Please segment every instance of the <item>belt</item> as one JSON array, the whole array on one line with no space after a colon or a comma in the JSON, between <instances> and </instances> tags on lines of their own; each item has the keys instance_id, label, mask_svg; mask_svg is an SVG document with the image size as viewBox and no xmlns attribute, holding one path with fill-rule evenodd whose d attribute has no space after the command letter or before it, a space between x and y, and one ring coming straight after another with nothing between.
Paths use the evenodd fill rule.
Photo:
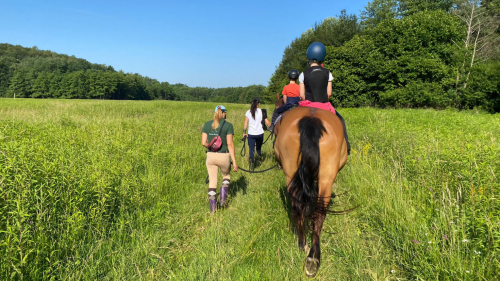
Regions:
<instances>
[{"instance_id":1,"label":"belt","mask_svg":"<svg viewBox=\"0 0 500 281\"><path fill-rule=\"evenodd\" d=\"M206 153L229 153L229 151L219 151L215 152L211 151L206 151Z\"/></svg>"}]
</instances>

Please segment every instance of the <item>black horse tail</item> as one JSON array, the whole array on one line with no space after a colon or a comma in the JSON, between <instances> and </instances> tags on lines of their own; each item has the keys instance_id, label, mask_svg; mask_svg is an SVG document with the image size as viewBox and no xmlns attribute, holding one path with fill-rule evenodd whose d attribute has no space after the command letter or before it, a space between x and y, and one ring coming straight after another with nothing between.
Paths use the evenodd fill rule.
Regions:
<instances>
[{"instance_id":1,"label":"black horse tail","mask_svg":"<svg viewBox=\"0 0 500 281\"><path fill-rule=\"evenodd\" d=\"M298 126L300 137L299 158L301 158L298 168L289 185L288 190L290 197L302 212L306 218L311 218L316 209L318 200L318 188L317 184L320 164L320 158L319 141L323 134L326 130L321 120L315 117L305 116L300 119Z\"/></svg>"}]
</instances>

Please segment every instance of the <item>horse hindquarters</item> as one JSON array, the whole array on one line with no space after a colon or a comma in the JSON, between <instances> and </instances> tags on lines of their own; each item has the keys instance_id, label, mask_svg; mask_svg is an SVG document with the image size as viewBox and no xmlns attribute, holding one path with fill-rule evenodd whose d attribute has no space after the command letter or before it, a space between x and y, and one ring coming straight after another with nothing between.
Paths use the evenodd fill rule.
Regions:
<instances>
[{"instance_id":1,"label":"horse hindquarters","mask_svg":"<svg viewBox=\"0 0 500 281\"><path fill-rule=\"evenodd\" d=\"M326 212L326 206L320 197L316 183L320 183L318 176L320 169L320 152L319 141L326 130L321 120L315 117L305 116L300 119L298 126L300 136L299 155L301 159L298 168L289 185L289 193L292 201L297 208L297 215L294 213L299 229L299 247L306 242L301 236L304 219L312 219L314 227L314 236L312 245L305 263L305 268L306 274L310 277L315 276L320 264L320 252L319 237ZM318 206L318 200L322 202Z\"/></svg>"}]
</instances>

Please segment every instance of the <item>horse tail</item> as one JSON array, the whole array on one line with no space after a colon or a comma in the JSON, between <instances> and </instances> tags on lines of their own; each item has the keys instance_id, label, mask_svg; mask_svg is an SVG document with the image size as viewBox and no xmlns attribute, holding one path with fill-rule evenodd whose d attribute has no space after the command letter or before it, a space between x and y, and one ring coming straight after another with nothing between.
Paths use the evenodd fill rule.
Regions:
<instances>
[{"instance_id":1,"label":"horse tail","mask_svg":"<svg viewBox=\"0 0 500 281\"><path fill-rule=\"evenodd\" d=\"M289 185L288 191L291 198L303 212L304 216L310 218L313 214L317 206L318 198L318 188L317 184L320 164L320 156L319 141L323 134L326 130L321 120L315 117L305 116L300 119L298 123L298 129L300 136L299 158L301 159L298 168Z\"/></svg>"}]
</instances>

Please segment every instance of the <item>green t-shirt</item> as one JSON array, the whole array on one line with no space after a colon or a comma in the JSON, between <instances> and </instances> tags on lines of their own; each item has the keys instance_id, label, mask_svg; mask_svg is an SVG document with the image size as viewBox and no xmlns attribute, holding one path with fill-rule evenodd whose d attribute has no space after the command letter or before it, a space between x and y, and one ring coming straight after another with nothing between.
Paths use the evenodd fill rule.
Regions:
<instances>
[{"instance_id":1,"label":"green t-shirt","mask_svg":"<svg viewBox=\"0 0 500 281\"><path fill-rule=\"evenodd\" d=\"M226 121L222 131L220 135L222 141L222 145L220 150L218 151L222 152L226 152L228 151L227 142L227 135L234 135L234 131L233 126L232 124ZM206 122L203 128L202 132L207 134L208 135L207 139L207 143L210 143L211 140L219 134L220 128L224 122L224 120L219 121L219 126L214 130L212 130L212 128L213 120L209 120L211 121Z\"/></svg>"}]
</instances>

